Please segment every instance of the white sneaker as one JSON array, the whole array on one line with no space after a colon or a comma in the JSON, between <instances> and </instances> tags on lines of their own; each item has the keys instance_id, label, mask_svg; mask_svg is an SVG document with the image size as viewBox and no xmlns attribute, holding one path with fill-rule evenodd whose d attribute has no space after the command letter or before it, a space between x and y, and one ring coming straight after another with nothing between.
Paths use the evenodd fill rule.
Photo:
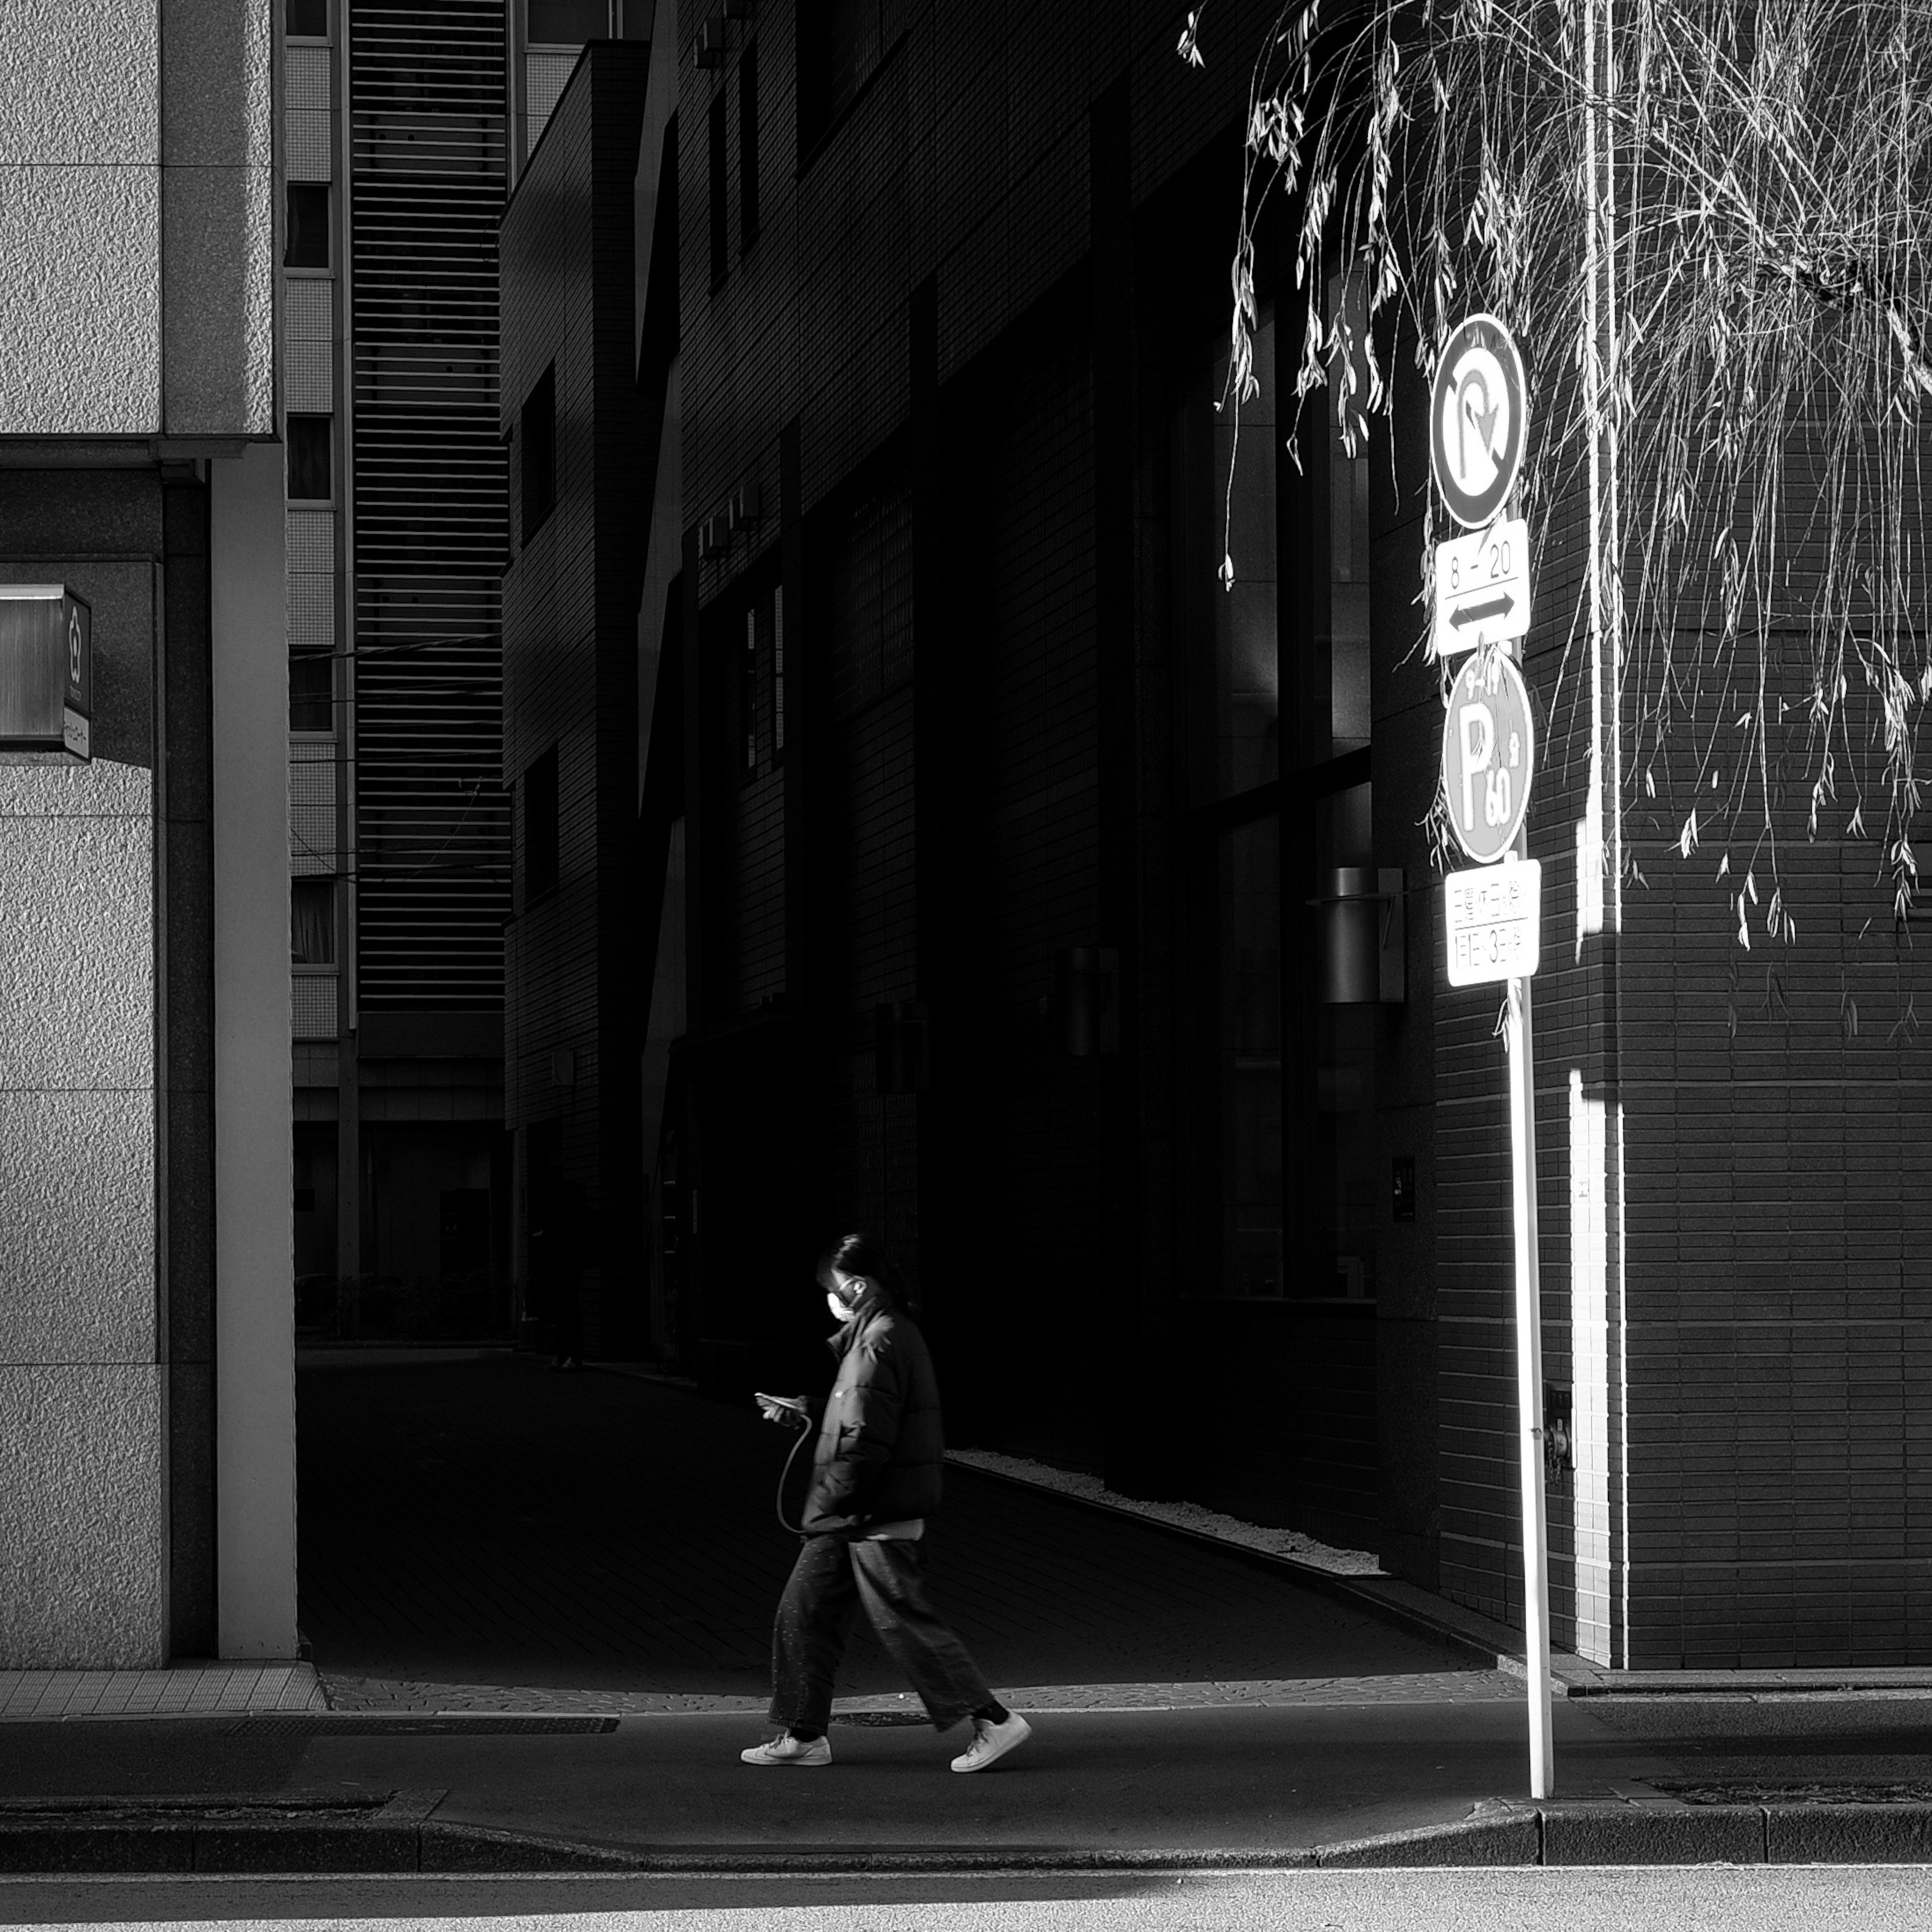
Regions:
<instances>
[{"instance_id":1,"label":"white sneaker","mask_svg":"<svg viewBox=\"0 0 1932 1932\"><path fill-rule=\"evenodd\" d=\"M784 1732L764 1744L742 1750L740 1760L746 1764L764 1767L795 1768L824 1766L832 1762L828 1737L822 1736L809 1742L799 1740Z\"/></svg>"},{"instance_id":2,"label":"white sneaker","mask_svg":"<svg viewBox=\"0 0 1932 1932\"><path fill-rule=\"evenodd\" d=\"M996 1724L978 1718L973 1720L974 1738L967 1750L952 1760L951 1768L955 1772L968 1773L983 1770L1023 1742L1031 1734L1031 1726L1022 1717L1011 1713L1004 1723Z\"/></svg>"}]
</instances>

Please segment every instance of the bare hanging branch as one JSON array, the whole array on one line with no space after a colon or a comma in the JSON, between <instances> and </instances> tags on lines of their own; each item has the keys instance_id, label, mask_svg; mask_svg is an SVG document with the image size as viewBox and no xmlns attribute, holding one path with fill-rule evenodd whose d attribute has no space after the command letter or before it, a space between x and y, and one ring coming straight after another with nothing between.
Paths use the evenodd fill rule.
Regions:
<instances>
[{"instance_id":1,"label":"bare hanging branch","mask_svg":"<svg viewBox=\"0 0 1932 1932\"><path fill-rule=\"evenodd\" d=\"M1932 0L1616 0L1613 70L1585 86L1581 0L1329 0L1283 5L1254 61L1232 325L1234 368L1245 368L1254 328L1254 240L1270 196L1295 202L1295 274L1308 303L1294 388L1298 406L1346 366L1327 268L1343 261L1366 271L1370 318L1364 410L1385 415L1391 396L1376 345L1411 338L1425 374L1454 322L1477 308L1499 314L1534 359L1537 398L1524 493L1540 540L1578 489L1594 428L1580 375L1586 350L1586 155L1608 154L1618 300L1606 409L1621 454L1622 697L1634 723L1619 784L1676 811L1684 856L1715 838L1748 848L1774 882L1768 900L1727 882L1744 943L1756 920L1786 939L1796 931L1777 878L1780 836L1870 837L1878 847L1898 920L1910 911L1917 884L1916 740L1932 688L1920 428L1932 385L1927 263L1932 232ZM1203 6L1190 14L1181 53L1202 61Z\"/></svg>"}]
</instances>

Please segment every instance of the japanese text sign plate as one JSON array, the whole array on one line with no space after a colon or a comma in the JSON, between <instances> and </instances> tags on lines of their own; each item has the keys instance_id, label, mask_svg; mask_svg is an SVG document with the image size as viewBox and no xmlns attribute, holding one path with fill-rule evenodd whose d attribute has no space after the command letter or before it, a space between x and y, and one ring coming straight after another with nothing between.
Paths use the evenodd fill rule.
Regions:
<instances>
[{"instance_id":1,"label":"japanese text sign plate","mask_svg":"<svg viewBox=\"0 0 1932 1932\"><path fill-rule=\"evenodd\" d=\"M1537 972L1540 956L1540 867L1538 861L1521 860L1475 871L1449 874L1444 881L1448 976L1452 987L1530 978Z\"/></svg>"}]
</instances>

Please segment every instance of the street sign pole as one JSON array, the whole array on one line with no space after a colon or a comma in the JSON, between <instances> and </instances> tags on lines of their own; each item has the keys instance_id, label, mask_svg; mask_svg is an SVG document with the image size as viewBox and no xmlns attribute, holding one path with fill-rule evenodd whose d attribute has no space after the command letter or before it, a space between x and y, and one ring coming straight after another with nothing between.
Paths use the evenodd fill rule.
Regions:
<instances>
[{"instance_id":1,"label":"street sign pole","mask_svg":"<svg viewBox=\"0 0 1932 1932\"><path fill-rule=\"evenodd\" d=\"M1534 1069L1532 983L1540 949L1540 874L1529 865L1524 817L1534 767L1534 721L1519 665L1530 620L1527 528L1507 514L1524 453L1528 406L1521 356L1508 331L1495 316L1478 314L1456 326L1443 345L1431 390L1430 457L1438 492L1453 519L1474 535L1451 538L1435 551L1432 649L1442 658L1479 646L1511 647L1507 666L1478 650L1451 682L1444 734L1444 778L1452 830L1467 855L1505 875L1517 864L1527 874L1480 886L1465 874L1447 881L1445 920L1452 985L1507 978L1505 1024L1510 1126L1518 1413L1531 1796L1540 1801L1554 1796L1538 1239L1535 1180Z\"/></svg>"},{"instance_id":2,"label":"street sign pole","mask_svg":"<svg viewBox=\"0 0 1932 1932\"><path fill-rule=\"evenodd\" d=\"M1540 1800L1554 1796L1554 1783L1538 1236L1535 1178L1534 1078L1532 982L1526 977L1508 981L1507 1040L1510 1124L1517 1384L1525 1593L1525 1628L1531 1797ZM1527 857L1526 832L1517 840L1516 857Z\"/></svg>"}]
</instances>

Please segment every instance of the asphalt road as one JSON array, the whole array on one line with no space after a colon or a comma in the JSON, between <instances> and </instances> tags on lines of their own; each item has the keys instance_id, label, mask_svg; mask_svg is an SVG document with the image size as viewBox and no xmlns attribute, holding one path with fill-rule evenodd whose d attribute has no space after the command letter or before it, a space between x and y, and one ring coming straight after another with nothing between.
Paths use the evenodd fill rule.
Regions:
<instances>
[{"instance_id":1,"label":"asphalt road","mask_svg":"<svg viewBox=\"0 0 1932 1932\"><path fill-rule=\"evenodd\" d=\"M1887 1868L1264 1873L1022 1879L538 1879L0 1881L0 1924L274 1925L292 1932L1918 1932L1932 1920L1932 1869Z\"/></svg>"},{"instance_id":2,"label":"asphalt road","mask_svg":"<svg viewBox=\"0 0 1932 1932\"><path fill-rule=\"evenodd\" d=\"M750 1715L630 1718L603 1736L296 1736L273 1725L94 1724L16 1727L0 1768L0 1795L24 1796L110 1792L444 1790L439 1820L658 1853L901 1850L930 1852L1237 1850L1258 1855L1462 1820L1480 1796L1520 1792L1523 1778L1522 1718L1517 1706L1437 1705L1042 1714L1029 1743L988 1774L961 1779L947 1768L957 1742L924 1727L834 1728L835 1764L826 1772L756 1772L739 1762L739 1751L767 1729ZM1575 1780L1641 1778L1664 1762L1558 1707L1558 1724Z\"/></svg>"},{"instance_id":3,"label":"asphalt road","mask_svg":"<svg viewBox=\"0 0 1932 1932\"><path fill-rule=\"evenodd\" d=\"M740 1765L737 1752L764 1729L754 1714L645 1716L565 1732L508 1731L487 1723L425 1734L356 1719L90 1720L9 1726L0 1761L0 1797L110 1793L443 1791L440 1821L662 1853L922 1852L1232 1852L1251 1858L1462 1820L1480 1800L1524 1797L1523 1713L1519 1703L1414 1702L1039 1713L1034 1739L989 1774L962 1780L946 1769L951 1747L926 1726L833 1728L834 1765L823 1772L760 1772ZM1745 1780L1772 1786L1932 1780L1932 1699L1855 1696L1767 1701L1595 1699L1559 1702L1555 1711L1560 1796L1609 1800L1624 1783Z\"/></svg>"},{"instance_id":4,"label":"asphalt road","mask_svg":"<svg viewBox=\"0 0 1932 1932\"><path fill-rule=\"evenodd\" d=\"M301 1624L325 1676L340 1679L763 1696L769 1689L771 1617L798 1546L774 1520L772 1492L792 1439L752 1409L613 1373L553 1374L527 1357L471 1361L304 1366L298 1378ZM932 1593L995 1686L1354 1676L1466 1669L1472 1659L1458 1646L1403 1631L1303 1587L1287 1572L955 1466L926 1546ZM840 1677L841 1694L899 1690L902 1680L868 1632L860 1632Z\"/></svg>"}]
</instances>

